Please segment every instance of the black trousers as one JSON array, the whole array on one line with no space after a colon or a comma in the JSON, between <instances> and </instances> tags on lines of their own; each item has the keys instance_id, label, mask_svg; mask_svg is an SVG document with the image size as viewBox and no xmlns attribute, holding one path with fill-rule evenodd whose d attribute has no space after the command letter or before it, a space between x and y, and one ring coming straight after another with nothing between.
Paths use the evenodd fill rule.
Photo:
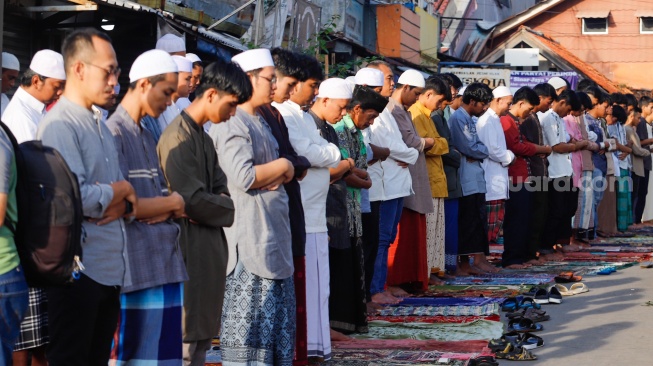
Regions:
<instances>
[{"instance_id":1,"label":"black trousers","mask_svg":"<svg viewBox=\"0 0 653 366\"><path fill-rule=\"evenodd\" d=\"M648 184L650 176L650 170L644 170L646 176L642 177L632 174L633 186L632 198L633 204L633 218L635 224L641 223L643 214L645 207L646 202L646 198L648 191Z\"/></svg>"},{"instance_id":2,"label":"black trousers","mask_svg":"<svg viewBox=\"0 0 653 366\"><path fill-rule=\"evenodd\" d=\"M116 286L105 286L98 283L83 274L80 279L68 285L59 287L52 287L47 289L48 301L49 331L50 341L47 351L47 359L50 366L106 366L109 360L113 336L116 329L120 308L119 294L121 289Z\"/></svg>"},{"instance_id":3,"label":"black trousers","mask_svg":"<svg viewBox=\"0 0 653 366\"><path fill-rule=\"evenodd\" d=\"M458 251L459 255L463 255L483 253L489 254L489 247L487 231L487 211L485 198L485 194L480 193L464 196L459 198L458 226L459 234L459 238Z\"/></svg>"},{"instance_id":4,"label":"black trousers","mask_svg":"<svg viewBox=\"0 0 653 366\"><path fill-rule=\"evenodd\" d=\"M510 199L506 200L503 231L504 243L504 251L502 257L502 263L503 267L514 264L520 264L536 258L536 249L529 242L531 231L530 227L533 196L533 192L529 191L525 185L510 191Z\"/></svg>"},{"instance_id":5,"label":"black trousers","mask_svg":"<svg viewBox=\"0 0 653 366\"><path fill-rule=\"evenodd\" d=\"M364 258L365 284L367 302L371 301L370 287L374 272L375 263L378 251L379 237L379 218L381 201L374 202L371 202L371 213L362 213L362 224L363 228L362 243Z\"/></svg>"},{"instance_id":6,"label":"black trousers","mask_svg":"<svg viewBox=\"0 0 653 366\"><path fill-rule=\"evenodd\" d=\"M578 191L573 188L571 177L563 177L554 179L549 182L548 203L548 213L542 240L542 246L550 248L555 244L566 240L567 245L572 233L572 222L571 220L574 215L577 208L578 200Z\"/></svg>"}]
</instances>

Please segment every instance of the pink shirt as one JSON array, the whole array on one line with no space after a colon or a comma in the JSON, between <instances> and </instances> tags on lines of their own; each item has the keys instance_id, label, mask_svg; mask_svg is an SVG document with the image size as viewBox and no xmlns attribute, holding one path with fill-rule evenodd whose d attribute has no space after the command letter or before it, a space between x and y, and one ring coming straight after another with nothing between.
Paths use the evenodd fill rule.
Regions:
<instances>
[{"instance_id":1,"label":"pink shirt","mask_svg":"<svg viewBox=\"0 0 653 366\"><path fill-rule=\"evenodd\" d=\"M574 187L580 187L580 179L582 175L582 154L579 150L575 152L571 152L571 157L573 173L572 178ZM563 118L568 133L570 137L576 140L582 140L583 138L581 131L579 122L576 117L569 115Z\"/></svg>"}]
</instances>

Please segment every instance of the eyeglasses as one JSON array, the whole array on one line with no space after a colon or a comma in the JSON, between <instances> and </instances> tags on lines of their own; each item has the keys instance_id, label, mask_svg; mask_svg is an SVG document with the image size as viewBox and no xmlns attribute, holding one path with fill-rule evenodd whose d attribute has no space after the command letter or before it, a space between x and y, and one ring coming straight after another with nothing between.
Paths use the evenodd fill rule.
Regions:
<instances>
[{"instance_id":1,"label":"eyeglasses","mask_svg":"<svg viewBox=\"0 0 653 366\"><path fill-rule=\"evenodd\" d=\"M270 78L259 75L257 76L266 80L271 84L275 84L277 83L277 79L276 76L270 77Z\"/></svg>"},{"instance_id":2,"label":"eyeglasses","mask_svg":"<svg viewBox=\"0 0 653 366\"><path fill-rule=\"evenodd\" d=\"M122 68L118 67L111 69L107 69L103 67L98 66L91 63L84 63L86 64L97 68L105 72L105 80L110 78L111 76L115 76L117 80L118 79L121 73L121 69Z\"/></svg>"}]
</instances>

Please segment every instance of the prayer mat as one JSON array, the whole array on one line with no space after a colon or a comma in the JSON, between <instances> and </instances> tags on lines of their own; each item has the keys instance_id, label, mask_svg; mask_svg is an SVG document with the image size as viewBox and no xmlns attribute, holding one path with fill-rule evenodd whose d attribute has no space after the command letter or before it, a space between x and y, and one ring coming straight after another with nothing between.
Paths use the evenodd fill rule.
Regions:
<instances>
[{"instance_id":1,"label":"prayer mat","mask_svg":"<svg viewBox=\"0 0 653 366\"><path fill-rule=\"evenodd\" d=\"M350 335L354 338L391 339L446 340L450 341L461 340L486 340L498 338L502 335L504 326L502 322L479 320L468 323L394 323L376 320L369 322L369 332L364 334L358 333Z\"/></svg>"},{"instance_id":2,"label":"prayer mat","mask_svg":"<svg viewBox=\"0 0 653 366\"><path fill-rule=\"evenodd\" d=\"M337 342L332 342L332 347L334 350L339 349L395 349L431 351L435 350L443 352L466 353L489 353L489 350L487 341L481 340L454 341L420 340L408 339L350 339L352 340Z\"/></svg>"},{"instance_id":3,"label":"prayer mat","mask_svg":"<svg viewBox=\"0 0 653 366\"><path fill-rule=\"evenodd\" d=\"M499 312L499 303L491 303L483 305L469 305L471 306L459 305L429 306L390 306L382 308L377 314L381 316L486 316L500 313Z\"/></svg>"},{"instance_id":4,"label":"prayer mat","mask_svg":"<svg viewBox=\"0 0 653 366\"><path fill-rule=\"evenodd\" d=\"M398 365L405 364L407 365L416 363L408 361L407 362L389 361L388 362L382 361L374 361L352 360L331 360L323 365L334 366L365 366L388 365ZM443 359L442 363L438 363L430 362L426 364L431 365L442 365L461 366L465 366L469 365L469 360L457 360Z\"/></svg>"},{"instance_id":5,"label":"prayer mat","mask_svg":"<svg viewBox=\"0 0 653 366\"><path fill-rule=\"evenodd\" d=\"M467 323L479 320L500 321L500 316L498 315L482 316L384 316L374 315L368 316L368 321L378 320L396 323L412 323L416 322L429 323Z\"/></svg>"},{"instance_id":6,"label":"prayer mat","mask_svg":"<svg viewBox=\"0 0 653 366\"><path fill-rule=\"evenodd\" d=\"M413 364L444 365L467 365L469 360L485 355L489 356L492 354L466 353L453 353L437 351L409 350L364 349L337 350L328 365L392 365Z\"/></svg>"},{"instance_id":7,"label":"prayer mat","mask_svg":"<svg viewBox=\"0 0 653 366\"><path fill-rule=\"evenodd\" d=\"M531 286L509 285L505 286L497 285L440 285L438 286L430 286L428 291L423 293L414 295L414 297L496 297L505 298L517 296L520 293L529 290Z\"/></svg>"},{"instance_id":8,"label":"prayer mat","mask_svg":"<svg viewBox=\"0 0 653 366\"><path fill-rule=\"evenodd\" d=\"M446 305L451 306L479 306L494 303L501 303L505 299L499 298L483 298L479 297L461 298L446 298L413 297L403 298L403 300L395 306L442 306Z\"/></svg>"},{"instance_id":9,"label":"prayer mat","mask_svg":"<svg viewBox=\"0 0 653 366\"><path fill-rule=\"evenodd\" d=\"M496 274L487 274L476 276L471 276L459 277L445 281L447 285L475 285L479 284L488 285L537 285L549 283L552 283L555 276L543 273L500 273Z\"/></svg>"}]
</instances>

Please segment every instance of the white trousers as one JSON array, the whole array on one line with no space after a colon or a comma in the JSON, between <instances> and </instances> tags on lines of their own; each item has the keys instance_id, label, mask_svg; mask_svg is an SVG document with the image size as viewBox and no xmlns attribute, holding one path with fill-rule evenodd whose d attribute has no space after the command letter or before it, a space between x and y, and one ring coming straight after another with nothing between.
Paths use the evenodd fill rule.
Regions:
<instances>
[{"instance_id":1,"label":"white trousers","mask_svg":"<svg viewBox=\"0 0 653 366\"><path fill-rule=\"evenodd\" d=\"M307 233L306 236L305 258L306 262L306 291L307 339L308 357L322 357L326 360L330 359L331 355L331 347L329 317L329 305L330 283L329 260L328 233Z\"/></svg>"}]
</instances>

